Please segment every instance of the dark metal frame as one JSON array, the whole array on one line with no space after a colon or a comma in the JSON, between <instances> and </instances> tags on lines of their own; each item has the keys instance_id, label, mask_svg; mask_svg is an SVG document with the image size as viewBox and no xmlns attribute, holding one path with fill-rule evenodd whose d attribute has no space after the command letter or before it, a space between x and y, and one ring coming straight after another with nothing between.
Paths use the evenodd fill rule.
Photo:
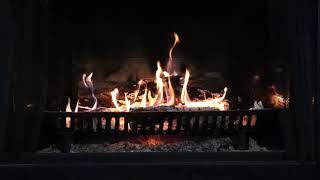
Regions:
<instances>
[{"instance_id":1,"label":"dark metal frame","mask_svg":"<svg viewBox=\"0 0 320 180\"><path fill-rule=\"evenodd\" d=\"M187 133L191 135L205 135L224 136L237 137L234 143L238 145L240 149L248 149L249 145L249 139L253 134L257 126L262 126L260 122L265 121L271 122L270 119L275 119L279 120L278 114L278 110L270 109L265 109L261 110L239 110L217 111L188 111L166 112L151 111L133 112L80 112L76 113L70 112L56 112L48 111L44 112L46 121L47 121L46 129L51 129L55 127L54 131L57 135L62 136L60 147L63 152L69 152L70 150L72 139L72 135L76 134L86 137L90 134L103 135L112 136L110 135L123 136L134 136L140 134L170 134ZM70 127L66 127L66 118L70 118ZM123 119L124 123L123 127L121 129L120 124L121 118ZM167 128L164 130L164 123L167 122ZM112 118L114 121L114 125L111 125ZM103 119L105 120L105 124L103 123Z\"/></svg>"}]
</instances>

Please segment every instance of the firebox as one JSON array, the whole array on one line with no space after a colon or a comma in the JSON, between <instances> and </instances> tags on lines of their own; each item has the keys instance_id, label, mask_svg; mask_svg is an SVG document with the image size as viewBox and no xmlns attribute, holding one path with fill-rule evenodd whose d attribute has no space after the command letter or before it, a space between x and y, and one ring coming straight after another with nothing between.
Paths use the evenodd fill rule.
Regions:
<instances>
[{"instance_id":1,"label":"firebox","mask_svg":"<svg viewBox=\"0 0 320 180\"><path fill-rule=\"evenodd\" d=\"M0 147L4 155L4 167L16 167L31 163L31 169L46 166L49 170L69 172L59 168L67 166L80 170L76 176L67 173L66 177L90 177L82 171L89 167L100 176L105 168L116 169L105 176L117 179L132 177L150 178L154 172L168 171L168 175L160 172L159 178L176 179L223 179L274 178L275 173L284 178L298 179L303 177L314 178L319 154L317 146L319 125L318 121L318 76L316 15L317 11L316 0L308 2L297 0L293 2L272 0L231 2L216 2L211 6L201 8L200 13L192 13L198 7L178 8L117 8L106 3L35 1L29 3L12 1L8 17L12 30L12 47L8 46L13 61L8 61L5 82L9 86L4 92L4 116ZM148 173L138 175L138 168L149 168ZM116 166L129 174L118 173ZM269 173L265 176L261 174L264 170Z\"/></svg>"},{"instance_id":2,"label":"firebox","mask_svg":"<svg viewBox=\"0 0 320 180\"><path fill-rule=\"evenodd\" d=\"M279 117L286 113L289 107L290 67L285 53L286 45L282 32L274 32L266 5L253 3L254 8L245 12L237 7L220 4L212 9L212 18L180 16L181 22L176 22L167 17L152 15L149 18L154 20L152 24L138 22L148 20L143 16L135 15L127 20L138 19L137 23L123 22L114 23L114 18L102 9L97 17L102 19L84 18L70 15L63 8L54 6L49 15L52 23L49 32L49 64L50 62L47 107L44 112L44 128L55 142L40 152L60 151L65 152L77 152L81 149L86 151L113 152L154 152L181 152L260 151L282 151L284 147L281 123L283 119ZM98 138L103 142L93 141L98 148L91 148L89 137ZM60 79L55 71L63 66L65 66ZM58 58L65 62L62 66L56 63ZM169 20L165 24L160 21ZM105 143L102 137L106 138Z\"/></svg>"}]
</instances>

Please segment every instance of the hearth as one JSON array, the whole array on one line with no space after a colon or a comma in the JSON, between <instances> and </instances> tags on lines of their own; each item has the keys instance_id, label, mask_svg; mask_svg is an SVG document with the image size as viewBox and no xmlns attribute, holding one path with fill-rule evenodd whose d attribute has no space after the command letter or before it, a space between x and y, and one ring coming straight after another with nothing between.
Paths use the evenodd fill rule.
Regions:
<instances>
[{"instance_id":1,"label":"hearth","mask_svg":"<svg viewBox=\"0 0 320 180\"><path fill-rule=\"evenodd\" d=\"M318 151L319 129L319 91L318 84L319 71L316 17L318 10L316 0L305 2L298 0L290 1L264 0L260 2L246 0L239 2L217 2L209 8L201 8L201 13L192 13L197 8L177 8L170 15L154 7L141 10L133 8L112 8L104 3L61 2L42 1L18 2L14 0L4 0L8 16L8 29L1 34L9 45L4 58L6 63L1 66L1 81L6 87L2 89L0 129L0 173L7 168L16 168L23 172L20 167L30 166L31 170L44 168L47 173L36 175L41 177L57 171L65 172L67 178L87 178L85 169L91 169L99 176L121 179L130 177L153 178L153 174L159 174L159 179L269 179L277 174L283 178L298 179L303 176L312 179L315 175L320 155ZM78 173L69 173L67 168L76 169ZM106 168L113 170L109 174L105 173Z\"/></svg>"}]
</instances>

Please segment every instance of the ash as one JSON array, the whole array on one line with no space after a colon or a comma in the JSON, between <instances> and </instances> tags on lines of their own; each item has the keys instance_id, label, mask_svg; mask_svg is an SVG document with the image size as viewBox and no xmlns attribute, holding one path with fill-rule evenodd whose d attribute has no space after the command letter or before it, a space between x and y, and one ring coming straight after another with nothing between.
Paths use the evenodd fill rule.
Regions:
<instances>
[{"instance_id":1,"label":"ash","mask_svg":"<svg viewBox=\"0 0 320 180\"><path fill-rule=\"evenodd\" d=\"M121 141L113 143L107 142L99 144L72 144L70 153L97 153L120 152L234 152L245 151L249 152L258 151L270 151L264 147L260 147L254 139L250 138L249 143L249 150L238 150L234 147L230 138L212 138L204 140L200 141L194 140L184 140L179 142L169 143L156 144L152 144L137 142L132 142L128 140L124 141ZM60 153L60 151L53 145L49 147L38 152L39 153Z\"/></svg>"}]
</instances>

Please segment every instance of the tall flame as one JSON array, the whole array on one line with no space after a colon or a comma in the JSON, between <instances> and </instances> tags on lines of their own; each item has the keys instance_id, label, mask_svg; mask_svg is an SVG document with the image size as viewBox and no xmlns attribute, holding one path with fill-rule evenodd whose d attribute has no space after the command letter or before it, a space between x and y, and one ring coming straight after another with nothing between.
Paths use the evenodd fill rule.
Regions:
<instances>
[{"instance_id":1,"label":"tall flame","mask_svg":"<svg viewBox=\"0 0 320 180\"><path fill-rule=\"evenodd\" d=\"M117 96L119 92L120 91L116 88L111 92L112 100L112 101L114 105L117 110L121 110L118 104L117 100Z\"/></svg>"},{"instance_id":2,"label":"tall flame","mask_svg":"<svg viewBox=\"0 0 320 180\"><path fill-rule=\"evenodd\" d=\"M70 100L71 102L70 98L68 98L68 102L66 108L66 110L64 111L68 112L72 112L70 105ZM70 117L66 117L66 127L69 128L70 128L71 124L71 118Z\"/></svg>"},{"instance_id":3,"label":"tall flame","mask_svg":"<svg viewBox=\"0 0 320 180\"><path fill-rule=\"evenodd\" d=\"M77 102L74 112L78 112L79 106L79 100L78 98Z\"/></svg>"},{"instance_id":4,"label":"tall flame","mask_svg":"<svg viewBox=\"0 0 320 180\"><path fill-rule=\"evenodd\" d=\"M68 100L68 102L66 106L66 110L64 111L68 112L72 112L72 110L70 104L71 101L69 97ZM66 117L66 127L69 128L70 128L71 124L71 118L70 117ZM79 99L78 99L74 112L78 112L79 104Z\"/></svg>"},{"instance_id":5,"label":"tall flame","mask_svg":"<svg viewBox=\"0 0 320 180\"><path fill-rule=\"evenodd\" d=\"M166 82L167 86L165 86L166 102L166 104L164 105L169 106L170 106L174 105L175 101L175 95L173 87L171 83L171 79L170 74L165 71L163 72L164 76L168 78L168 82L167 84Z\"/></svg>"},{"instance_id":6,"label":"tall flame","mask_svg":"<svg viewBox=\"0 0 320 180\"><path fill-rule=\"evenodd\" d=\"M152 98L150 95L149 100L150 106L156 106L161 105L161 104L163 100L163 82L161 77L162 71L161 65L159 60L157 63L156 80L157 93L154 98L153 96Z\"/></svg>"},{"instance_id":7,"label":"tall flame","mask_svg":"<svg viewBox=\"0 0 320 180\"><path fill-rule=\"evenodd\" d=\"M171 75L172 75L176 76L177 74L174 68L174 65L172 55L173 50L177 44L178 42L179 44L180 40L178 34L174 32L173 34L174 36L174 42L169 51L169 58L167 66L167 72Z\"/></svg>"},{"instance_id":8,"label":"tall flame","mask_svg":"<svg viewBox=\"0 0 320 180\"><path fill-rule=\"evenodd\" d=\"M187 91L187 87L190 76L190 74L188 70L186 70L184 81L183 87L181 92L181 96L180 98L182 99L180 99L183 104L187 104L185 103L191 100L190 99Z\"/></svg>"},{"instance_id":9,"label":"tall flame","mask_svg":"<svg viewBox=\"0 0 320 180\"><path fill-rule=\"evenodd\" d=\"M97 99L94 93L94 88L93 83L91 79L93 75L93 72L87 76L86 74L83 74L82 78L84 86L90 90L91 94L92 97L94 101L94 105L90 108L90 107L79 106L80 108L85 109L88 111L93 111L97 109Z\"/></svg>"},{"instance_id":10,"label":"tall flame","mask_svg":"<svg viewBox=\"0 0 320 180\"><path fill-rule=\"evenodd\" d=\"M147 106L147 94L148 90L146 85L145 90L141 103L141 107L146 108Z\"/></svg>"}]
</instances>

